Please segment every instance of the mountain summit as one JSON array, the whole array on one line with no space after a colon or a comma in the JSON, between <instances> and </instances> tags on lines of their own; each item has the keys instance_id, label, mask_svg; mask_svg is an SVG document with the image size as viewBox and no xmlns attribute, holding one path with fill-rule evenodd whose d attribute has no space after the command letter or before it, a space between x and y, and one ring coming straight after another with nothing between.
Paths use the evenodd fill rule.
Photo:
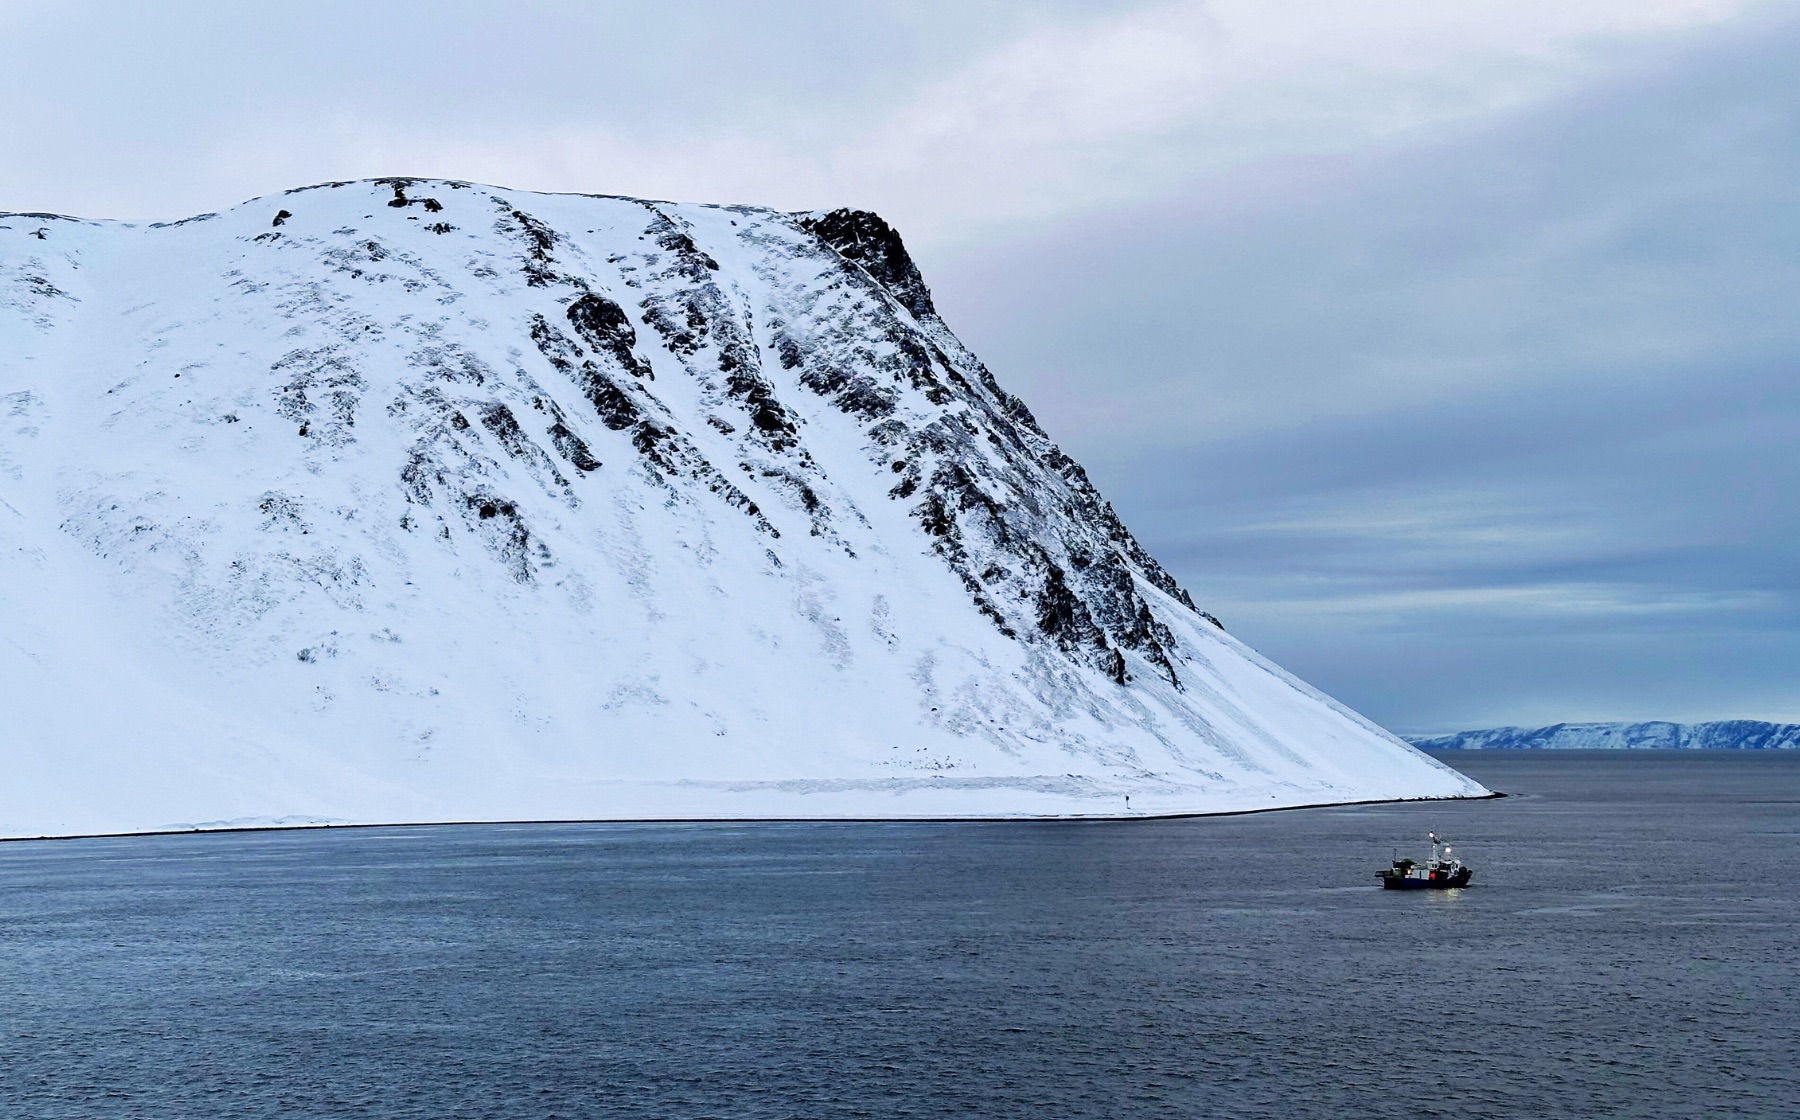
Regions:
<instances>
[{"instance_id":1,"label":"mountain summit","mask_svg":"<svg viewBox=\"0 0 1800 1120\"><path fill-rule=\"evenodd\" d=\"M1485 791L1271 665L1221 629L1131 535L1085 475L947 328L896 232L866 211L803 213L511 191L459 182L392 179L313 186L179 222L148 225L0 214L0 835L300 822L630 818L1100 815L1223 811L1354 800L1482 795Z\"/></svg>"}]
</instances>

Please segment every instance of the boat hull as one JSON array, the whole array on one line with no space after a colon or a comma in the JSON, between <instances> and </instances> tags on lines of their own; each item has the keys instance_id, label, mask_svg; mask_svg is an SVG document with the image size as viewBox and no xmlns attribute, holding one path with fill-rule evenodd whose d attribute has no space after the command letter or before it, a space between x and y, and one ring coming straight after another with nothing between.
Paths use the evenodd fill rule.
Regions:
<instances>
[{"instance_id":1,"label":"boat hull","mask_svg":"<svg viewBox=\"0 0 1800 1120\"><path fill-rule=\"evenodd\" d=\"M1469 869L1465 868L1451 874L1424 876L1399 875L1388 872L1377 872L1384 889L1395 890L1440 890L1461 888L1467 886L1472 876Z\"/></svg>"}]
</instances>

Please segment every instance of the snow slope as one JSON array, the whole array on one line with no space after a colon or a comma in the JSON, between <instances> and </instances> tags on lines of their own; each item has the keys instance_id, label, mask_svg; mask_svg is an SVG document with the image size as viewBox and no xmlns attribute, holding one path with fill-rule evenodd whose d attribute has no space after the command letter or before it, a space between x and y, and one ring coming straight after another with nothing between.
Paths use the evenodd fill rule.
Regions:
<instances>
[{"instance_id":1,"label":"snow slope","mask_svg":"<svg viewBox=\"0 0 1800 1120\"><path fill-rule=\"evenodd\" d=\"M1409 736L1407 740L1424 749L1800 749L1800 724L1781 724L1750 720L1727 720L1689 724L1680 724L1660 721L1633 723L1564 723L1536 728L1504 727L1433 736Z\"/></svg>"},{"instance_id":2,"label":"snow slope","mask_svg":"<svg viewBox=\"0 0 1800 1120\"><path fill-rule=\"evenodd\" d=\"M1209 812L1371 799L1483 795L1484 790L1284 673L1218 628L1132 538L1084 476L946 328L897 236L874 214L810 214L518 192L445 181L386 180L316 186L173 224L137 225L15 213L0 220L0 836L239 824L517 819L1086 815Z\"/></svg>"}]
</instances>

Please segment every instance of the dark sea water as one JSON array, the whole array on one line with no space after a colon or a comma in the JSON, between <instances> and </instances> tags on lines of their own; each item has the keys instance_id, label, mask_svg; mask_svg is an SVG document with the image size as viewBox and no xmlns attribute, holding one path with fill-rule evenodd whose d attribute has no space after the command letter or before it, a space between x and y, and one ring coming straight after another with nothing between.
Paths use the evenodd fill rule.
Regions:
<instances>
[{"instance_id":1,"label":"dark sea water","mask_svg":"<svg viewBox=\"0 0 1800 1120\"><path fill-rule=\"evenodd\" d=\"M0 1117L119 1117L889 1117L1800 1117L1800 754L1459 754L1449 761L1513 797L1489 802L1369 807L1129 824L496 826L188 836L0 844ZM1477 874L1461 892L1380 892L1372 875L1396 846L1418 855L1428 827L1452 834Z\"/></svg>"}]
</instances>

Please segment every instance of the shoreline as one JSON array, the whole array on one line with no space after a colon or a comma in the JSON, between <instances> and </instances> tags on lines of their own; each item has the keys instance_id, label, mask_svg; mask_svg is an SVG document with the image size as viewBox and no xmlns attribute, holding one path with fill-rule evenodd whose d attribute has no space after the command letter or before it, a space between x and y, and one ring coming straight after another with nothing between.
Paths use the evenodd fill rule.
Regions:
<instances>
[{"instance_id":1,"label":"shoreline","mask_svg":"<svg viewBox=\"0 0 1800 1120\"><path fill-rule=\"evenodd\" d=\"M1498 800L1510 795L1499 790L1480 795L1377 799L1198 812L1116 815L904 816L858 817L629 817L367 822L243 825L0 837L0 844L52 842L97 839L119 839L201 835L350 830L357 829L608 824L622 825L773 824L1032 824L1135 823L1251 815L1317 809L1438 802Z\"/></svg>"}]
</instances>

